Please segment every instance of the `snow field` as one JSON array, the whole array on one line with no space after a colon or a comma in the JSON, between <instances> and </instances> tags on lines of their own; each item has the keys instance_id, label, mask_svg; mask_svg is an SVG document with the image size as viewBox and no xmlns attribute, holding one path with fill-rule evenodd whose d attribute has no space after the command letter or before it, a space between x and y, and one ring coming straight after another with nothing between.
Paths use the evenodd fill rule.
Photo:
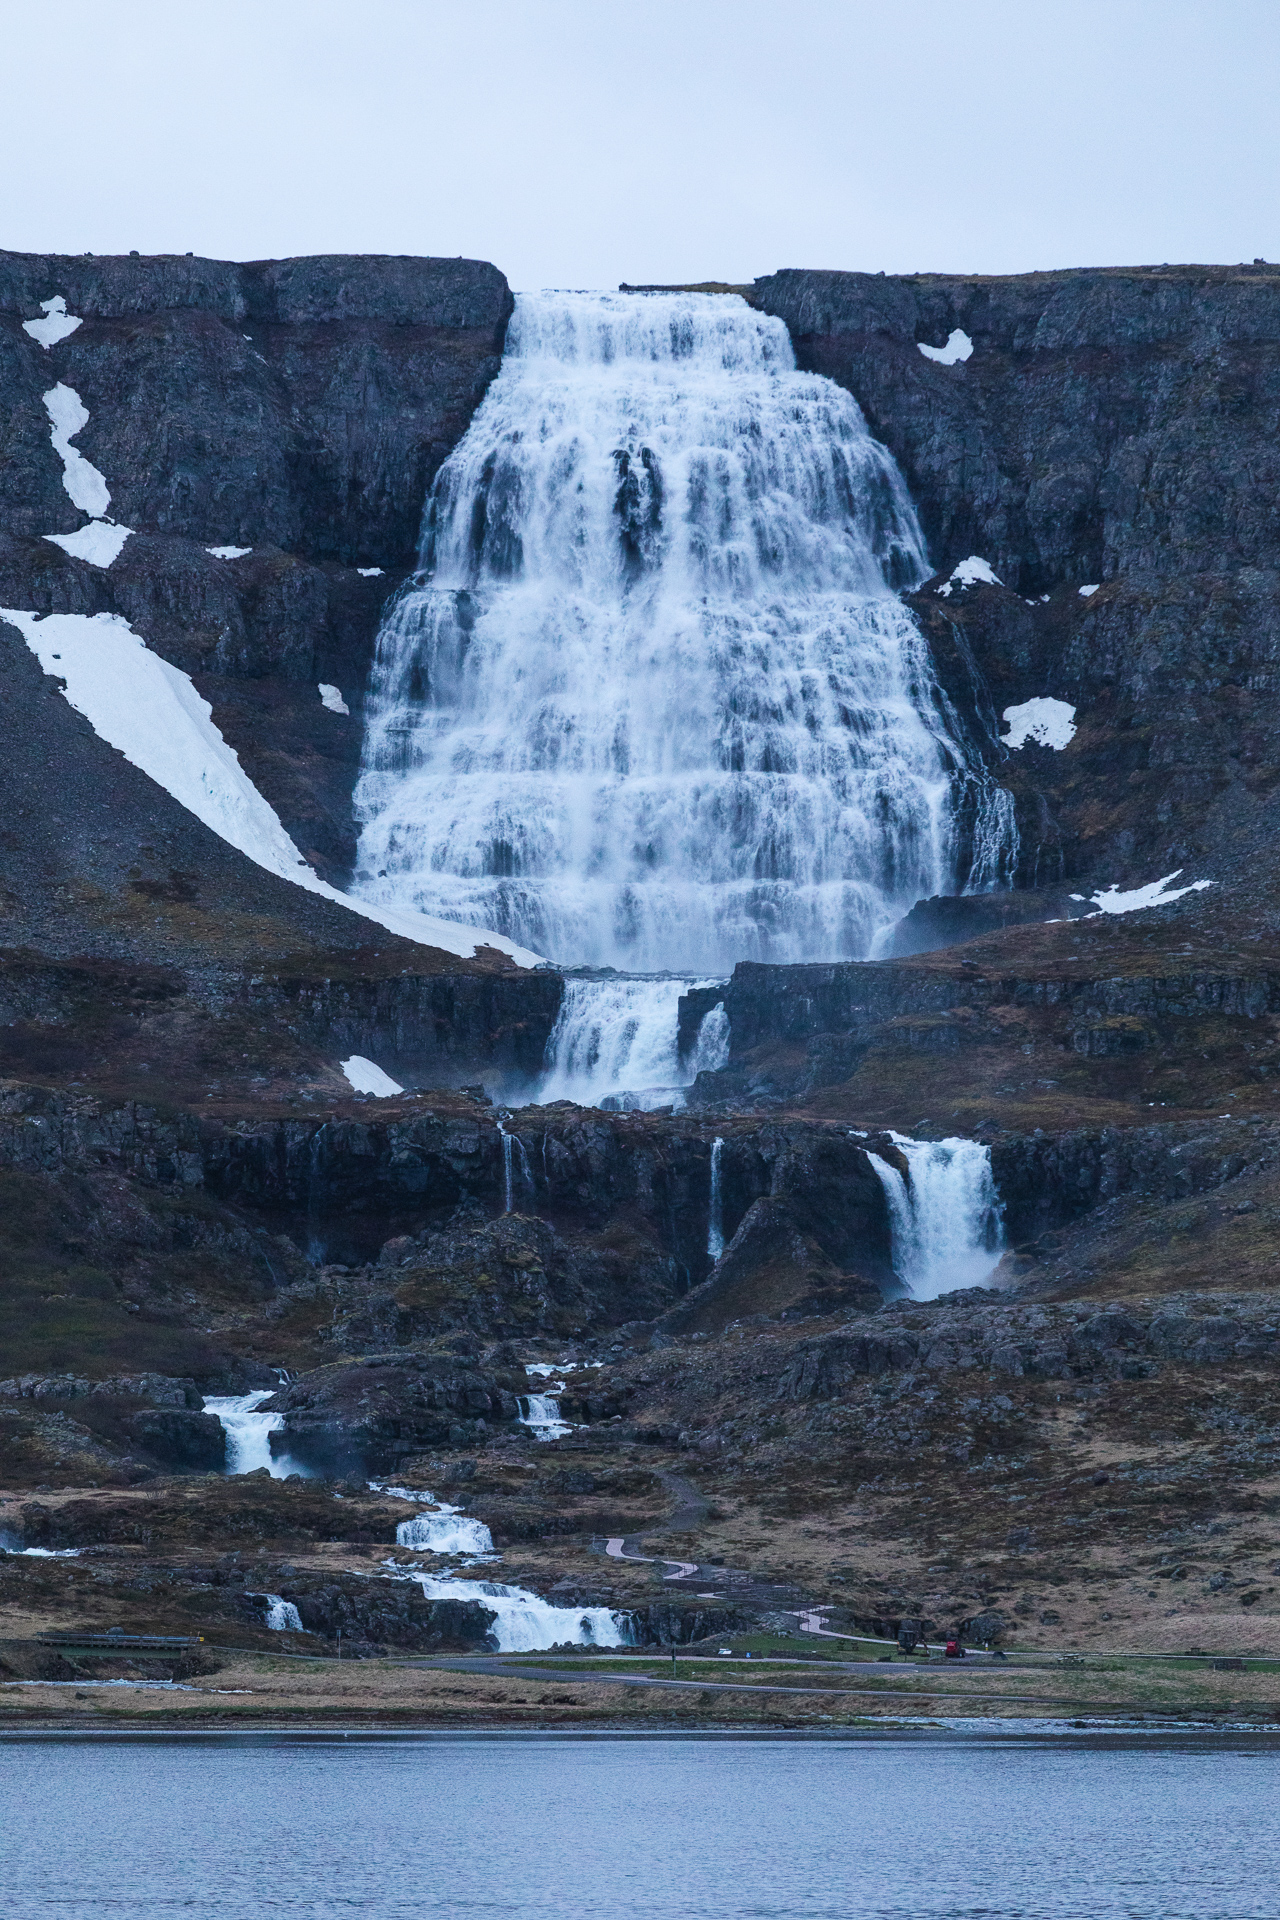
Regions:
<instances>
[{"instance_id":1,"label":"snow field","mask_svg":"<svg viewBox=\"0 0 1280 1920\"><path fill-rule=\"evenodd\" d=\"M539 956L496 934L411 911L358 904L318 877L303 859L272 808L254 786L212 720L212 710L185 674L151 651L120 615L39 614L18 609L0 609L0 616L17 628L45 671L65 681L64 695L102 737L222 838L266 870L410 940L469 958L480 944L496 947L522 966L538 965Z\"/></svg>"}]
</instances>

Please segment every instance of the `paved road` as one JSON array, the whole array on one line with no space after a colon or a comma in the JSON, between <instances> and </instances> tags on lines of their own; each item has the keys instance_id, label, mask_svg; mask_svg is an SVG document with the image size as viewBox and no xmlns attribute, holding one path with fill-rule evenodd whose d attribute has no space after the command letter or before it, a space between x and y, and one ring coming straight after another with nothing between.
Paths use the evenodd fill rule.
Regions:
<instances>
[{"instance_id":1,"label":"paved road","mask_svg":"<svg viewBox=\"0 0 1280 1920\"><path fill-rule=\"evenodd\" d=\"M684 1680L609 1671L575 1671L513 1664L500 1656L410 1658L395 1663L403 1667L572 1684L606 1683L645 1688L705 1692L740 1691L795 1695L830 1694L878 1699L889 1698L1012 1702L1029 1705L1080 1707L1075 1697L986 1691L977 1696L932 1686L908 1687L892 1684L873 1688L814 1684L802 1685L731 1678L720 1680ZM1089 1713L1125 1711L1124 1707L1092 1704ZM954 1668L947 1678L959 1675ZM864 1670L872 1663L859 1663Z\"/></svg>"}]
</instances>

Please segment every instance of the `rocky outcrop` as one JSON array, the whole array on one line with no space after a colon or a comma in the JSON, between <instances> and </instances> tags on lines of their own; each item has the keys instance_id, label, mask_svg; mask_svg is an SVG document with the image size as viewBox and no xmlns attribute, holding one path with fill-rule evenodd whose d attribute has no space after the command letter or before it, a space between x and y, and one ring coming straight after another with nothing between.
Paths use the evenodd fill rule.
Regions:
<instances>
[{"instance_id":1,"label":"rocky outcrop","mask_svg":"<svg viewBox=\"0 0 1280 1920\"><path fill-rule=\"evenodd\" d=\"M1280 1329L1268 1304L1253 1297L1240 1302L1221 1297L1173 1299L1154 1310L1150 1304L1098 1309L1082 1304L1057 1307L1009 1304L993 1292L976 1289L932 1305L905 1303L886 1309L872 1329L832 1333L799 1345L777 1381L776 1398L794 1402L838 1400L858 1378L923 1369L932 1372L968 1371L1036 1380L1143 1380L1157 1373L1162 1362L1199 1366L1280 1361Z\"/></svg>"},{"instance_id":2,"label":"rocky outcrop","mask_svg":"<svg viewBox=\"0 0 1280 1920\"><path fill-rule=\"evenodd\" d=\"M1276 565L1275 531L1264 501L1280 480L1271 422L1280 386L1280 269L1262 263L1251 267L1149 267L1059 271L1016 276L888 275L790 270L755 282L756 303L787 322L801 365L834 378L855 393L876 436L890 447L903 469L937 559L951 565L971 552L985 555L1011 587L1026 595L1130 573L1211 574ZM941 347L958 328L972 341L972 357L944 366L919 353L920 343Z\"/></svg>"},{"instance_id":3,"label":"rocky outcrop","mask_svg":"<svg viewBox=\"0 0 1280 1920\"><path fill-rule=\"evenodd\" d=\"M336 256L248 264L187 259L0 254L0 403L8 426L0 475L0 605L33 611L120 614L150 647L193 676L222 730L306 857L341 884L355 857L351 794L358 768L364 691L382 606L415 564L418 527L433 474L461 436L498 365L513 298L500 271L481 261ZM59 383L76 393L89 415L74 444L107 482L111 518L134 531L109 568L67 554L46 536L75 532L85 519L68 496L42 396ZM82 324L47 350L24 330L57 295ZM337 685L350 711L344 715L321 706L318 683ZM204 862L170 858L173 870L204 874ZM26 726L51 703L25 699ZM248 549L230 559L209 549Z\"/></svg>"},{"instance_id":4,"label":"rocky outcrop","mask_svg":"<svg viewBox=\"0 0 1280 1920\"><path fill-rule=\"evenodd\" d=\"M801 366L833 378L856 395L876 436L895 453L919 511L939 579L914 597L946 693L960 714L986 720L974 732L995 778L1014 793L1020 834L1019 886L1044 887L1068 878L1132 884L1193 862L1209 877L1249 877L1275 833L1280 739L1275 632L1280 590L1280 546L1267 504L1280 478L1274 423L1280 392L1280 269L1256 265L1146 267L985 277L787 271L756 282L753 300L788 324ZM1036 744L1003 750L989 722L1007 707L1046 695L1075 706L1078 733L1062 751ZM982 555L1004 586L940 587L957 562ZM973 344L969 357L945 366L919 352L922 344L940 348L957 329Z\"/></svg>"},{"instance_id":5,"label":"rocky outcrop","mask_svg":"<svg viewBox=\"0 0 1280 1920\"><path fill-rule=\"evenodd\" d=\"M403 1460L439 1444L461 1444L499 1424L515 1422L518 1412L517 1396L498 1378L465 1355L399 1352L339 1364L308 1375L284 1388L266 1408L285 1413L284 1426L272 1440L275 1451L321 1473L391 1474Z\"/></svg>"}]
</instances>

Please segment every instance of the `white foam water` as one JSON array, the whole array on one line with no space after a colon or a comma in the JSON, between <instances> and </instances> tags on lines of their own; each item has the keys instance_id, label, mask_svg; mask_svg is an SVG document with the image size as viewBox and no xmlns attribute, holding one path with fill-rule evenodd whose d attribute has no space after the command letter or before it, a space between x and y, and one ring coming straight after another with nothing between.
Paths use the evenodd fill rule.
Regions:
<instances>
[{"instance_id":1,"label":"white foam water","mask_svg":"<svg viewBox=\"0 0 1280 1920\"><path fill-rule=\"evenodd\" d=\"M728 1054L728 1021L721 1004L704 1018L688 1058L680 1060L678 1046L678 1000L693 987L712 983L685 977L649 977L567 978L557 1020L547 1043L545 1072L533 1097L538 1104L567 1099L585 1106L611 1105L643 1110L662 1105L683 1106L684 1092L702 1068L723 1066Z\"/></svg>"},{"instance_id":2,"label":"white foam water","mask_svg":"<svg viewBox=\"0 0 1280 1920\"><path fill-rule=\"evenodd\" d=\"M558 1438L572 1431L571 1425L561 1418L558 1392L519 1396L519 1422L532 1430L535 1439L547 1441Z\"/></svg>"},{"instance_id":3,"label":"white foam water","mask_svg":"<svg viewBox=\"0 0 1280 1920\"><path fill-rule=\"evenodd\" d=\"M219 1420L227 1439L227 1475L249 1474L265 1467L274 1479L304 1471L286 1455L272 1455L269 1436L284 1427L284 1415L278 1412L258 1412L262 1402L272 1397L274 1389L235 1396L205 1396L202 1409Z\"/></svg>"},{"instance_id":4,"label":"white foam water","mask_svg":"<svg viewBox=\"0 0 1280 1920\"><path fill-rule=\"evenodd\" d=\"M267 1594L262 1597L267 1601L266 1624L268 1629L280 1631L303 1631L303 1625L296 1604L274 1594Z\"/></svg>"},{"instance_id":5,"label":"white foam water","mask_svg":"<svg viewBox=\"0 0 1280 1920\"><path fill-rule=\"evenodd\" d=\"M893 1269L910 1296L926 1300L961 1288L983 1284L999 1262L1004 1247L1003 1208L993 1178L990 1148L971 1140L954 1137L937 1142L920 1142L893 1132L890 1136L908 1161L909 1180L877 1154L868 1153L884 1189L890 1213Z\"/></svg>"},{"instance_id":6,"label":"white foam water","mask_svg":"<svg viewBox=\"0 0 1280 1920\"><path fill-rule=\"evenodd\" d=\"M492 1553L494 1549L490 1529L478 1520L461 1514L457 1508L441 1503L432 1510L426 1510L396 1525L396 1541L400 1546L442 1554L478 1555Z\"/></svg>"},{"instance_id":7,"label":"white foam water","mask_svg":"<svg viewBox=\"0 0 1280 1920\"><path fill-rule=\"evenodd\" d=\"M722 1137L716 1137L712 1144L710 1159L709 1219L707 1249L708 1256L714 1261L718 1260L724 1250L725 1242L723 1227L723 1206L721 1180L721 1170L724 1141Z\"/></svg>"},{"instance_id":8,"label":"white foam water","mask_svg":"<svg viewBox=\"0 0 1280 1920\"><path fill-rule=\"evenodd\" d=\"M603 1607L568 1608L556 1606L529 1591L495 1582L458 1580L422 1574L413 1575L427 1598L478 1602L496 1613L492 1634L499 1652L539 1651L563 1644L614 1647L628 1644L625 1616Z\"/></svg>"},{"instance_id":9,"label":"white foam water","mask_svg":"<svg viewBox=\"0 0 1280 1920\"><path fill-rule=\"evenodd\" d=\"M420 576L397 602L379 636L356 807L361 826L356 893L371 902L411 904L465 925L490 925L568 964L725 973L739 958L789 962L866 956L876 935L923 895L988 886L1004 876L1012 848L1006 800L964 751L916 622L896 595L928 573L922 535L898 470L848 393L823 377L797 372L786 327L733 296L553 294L519 297L500 374L435 483L425 514Z\"/></svg>"}]
</instances>

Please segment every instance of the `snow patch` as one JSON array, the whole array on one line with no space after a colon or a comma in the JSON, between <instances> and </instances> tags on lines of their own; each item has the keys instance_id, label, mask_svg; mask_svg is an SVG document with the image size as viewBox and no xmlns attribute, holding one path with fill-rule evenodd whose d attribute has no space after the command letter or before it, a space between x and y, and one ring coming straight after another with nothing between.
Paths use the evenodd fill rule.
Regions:
<instances>
[{"instance_id":1,"label":"snow patch","mask_svg":"<svg viewBox=\"0 0 1280 1920\"><path fill-rule=\"evenodd\" d=\"M46 318L23 322L23 329L46 350L70 335L83 323L81 317L68 314L64 296L58 295L40 303Z\"/></svg>"},{"instance_id":2,"label":"snow patch","mask_svg":"<svg viewBox=\"0 0 1280 1920\"><path fill-rule=\"evenodd\" d=\"M918 349L923 356L941 365L949 366L966 361L973 353L972 339L962 330L957 328L951 332L944 346L940 348L917 342Z\"/></svg>"},{"instance_id":3,"label":"snow patch","mask_svg":"<svg viewBox=\"0 0 1280 1920\"><path fill-rule=\"evenodd\" d=\"M1011 731L1001 737L1001 743L1011 749L1021 748L1029 739L1059 751L1067 746L1076 733L1074 705L1052 698L1039 697L1005 709L1003 716Z\"/></svg>"},{"instance_id":4,"label":"snow patch","mask_svg":"<svg viewBox=\"0 0 1280 1920\"><path fill-rule=\"evenodd\" d=\"M186 675L149 650L120 614L48 614L0 608L0 617L18 628L45 671L65 681L64 695L101 736L214 831L258 865L412 941L470 958L481 944L494 947L523 967L539 965L539 956L496 933L443 920L413 911L355 902L319 878L305 862L272 809L247 776L211 718L211 708Z\"/></svg>"},{"instance_id":5,"label":"snow patch","mask_svg":"<svg viewBox=\"0 0 1280 1920\"><path fill-rule=\"evenodd\" d=\"M995 574L989 562L975 554L959 563L947 581L936 590L942 596L949 597L955 584L964 589L976 584L1003 584Z\"/></svg>"},{"instance_id":6,"label":"snow patch","mask_svg":"<svg viewBox=\"0 0 1280 1920\"><path fill-rule=\"evenodd\" d=\"M363 567L355 569L361 577L381 577L384 571L381 567Z\"/></svg>"},{"instance_id":7,"label":"snow patch","mask_svg":"<svg viewBox=\"0 0 1280 1920\"><path fill-rule=\"evenodd\" d=\"M349 715L350 710L337 687L328 683L318 683L318 689L322 704L326 710L343 715Z\"/></svg>"},{"instance_id":8,"label":"snow patch","mask_svg":"<svg viewBox=\"0 0 1280 1920\"><path fill-rule=\"evenodd\" d=\"M249 555L253 551L251 547L240 547L228 545L207 547L205 551L210 555L221 560L232 560Z\"/></svg>"},{"instance_id":9,"label":"snow patch","mask_svg":"<svg viewBox=\"0 0 1280 1920\"><path fill-rule=\"evenodd\" d=\"M42 536L57 545L72 557L104 569L111 566L134 530L110 521L94 520L71 534Z\"/></svg>"},{"instance_id":10,"label":"snow patch","mask_svg":"<svg viewBox=\"0 0 1280 1920\"><path fill-rule=\"evenodd\" d=\"M1116 883L1104 891L1096 892L1092 897L1092 903L1097 911L1106 914L1119 915L1173 902L1190 893L1207 889L1214 883L1209 880L1201 880L1166 892L1170 882L1178 878L1182 868L1161 879L1142 887L1121 892ZM1082 897L1073 895L1073 900Z\"/></svg>"},{"instance_id":11,"label":"snow patch","mask_svg":"<svg viewBox=\"0 0 1280 1920\"><path fill-rule=\"evenodd\" d=\"M1089 598L1099 590L1099 583L1081 585L1078 589L1079 596Z\"/></svg>"},{"instance_id":12,"label":"snow patch","mask_svg":"<svg viewBox=\"0 0 1280 1920\"><path fill-rule=\"evenodd\" d=\"M404 1093L404 1088L373 1062L363 1056L352 1056L340 1063L343 1072L353 1089L357 1092L378 1097L390 1097Z\"/></svg>"},{"instance_id":13,"label":"snow patch","mask_svg":"<svg viewBox=\"0 0 1280 1920\"><path fill-rule=\"evenodd\" d=\"M52 444L63 464L63 484L74 506L95 517L105 514L111 495L103 476L70 442L88 423L90 416L77 392L60 382L43 394L42 399L51 423Z\"/></svg>"}]
</instances>

